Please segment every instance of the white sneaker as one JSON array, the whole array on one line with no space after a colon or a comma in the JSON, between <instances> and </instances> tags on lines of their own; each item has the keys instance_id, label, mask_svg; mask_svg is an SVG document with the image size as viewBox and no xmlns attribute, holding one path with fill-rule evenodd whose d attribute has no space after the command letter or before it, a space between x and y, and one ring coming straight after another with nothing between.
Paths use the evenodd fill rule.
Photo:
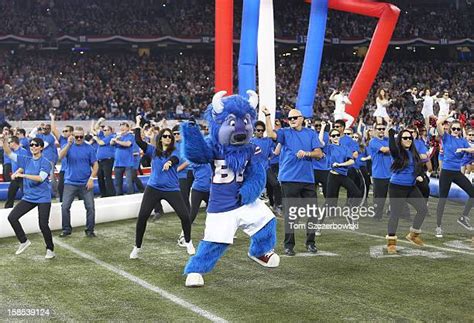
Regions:
<instances>
[{"instance_id":1,"label":"white sneaker","mask_svg":"<svg viewBox=\"0 0 474 323\"><path fill-rule=\"evenodd\" d=\"M181 247L185 247L187 246L185 240L184 236L184 232L182 230L177 241L177 245Z\"/></svg>"},{"instance_id":2,"label":"white sneaker","mask_svg":"<svg viewBox=\"0 0 474 323\"><path fill-rule=\"evenodd\" d=\"M319 228L318 227L315 231L315 236L321 236L321 229Z\"/></svg>"},{"instance_id":3,"label":"white sneaker","mask_svg":"<svg viewBox=\"0 0 474 323\"><path fill-rule=\"evenodd\" d=\"M186 243L186 247L188 255L194 255L195 253L195 249L193 245L192 240L190 240L189 243Z\"/></svg>"},{"instance_id":4,"label":"white sneaker","mask_svg":"<svg viewBox=\"0 0 474 323\"><path fill-rule=\"evenodd\" d=\"M435 237L438 238L443 238L443 231L441 227L439 225L435 230Z\"/></svg>"},{"instance_id":5,"label":"white sneaker","mask_svg":"<svg viewBox=\"0 0 474 323\"><path fill-rule=\"evenodd\" d=\"M187 275L187 276L185 284L186 287L200 287L204 285L204 281L202 275L198 273L191 273Z\"/></svg>"},{"instance_id":6,"label":"white sneaker","mask_svg":"<svg viewBox=\"0 0 474 323\"><path fill-rule=\"evenodd\" d=\"M141 250L141 248L137 248L135 245L131 253L130 254L130 259L138 259L139 257L139 253Z\"/></svg>"},{"instance_id":7,"label":"white sneaker","mask_svg":"<svg viewBox=\"0 0 474 323\"><path fill-rule=\"evenodd\" d=\"M54 251L53 251L49 249L47 249L45 257L46 259L50 259L55 258L56 255L55 255Z\"/></svg>"},{"instance_id":8,"label":"white sneaker","mask_svg":"<svg viewBox=\"0 0 474 323\"><path fill-rule=\"evenodd\" d=\"M258 257L251 256L248 252L248 257L261 265L265 267L272 268L278 267L280 262L280 258L272 249L271 251L262 256L257 258Z\"/></svg>"},{"instance_id":9,"label":"white sneaker","mask_svg":"<svg viewBox=\"0 0 474 323\"><path fill-rule=\"evenodd\" d=\"M31 243L28 239L26 242L22 243L20 243L20 245L15 254L18 255L25 251L31 244Z\"/></svg>"}]
</instances>

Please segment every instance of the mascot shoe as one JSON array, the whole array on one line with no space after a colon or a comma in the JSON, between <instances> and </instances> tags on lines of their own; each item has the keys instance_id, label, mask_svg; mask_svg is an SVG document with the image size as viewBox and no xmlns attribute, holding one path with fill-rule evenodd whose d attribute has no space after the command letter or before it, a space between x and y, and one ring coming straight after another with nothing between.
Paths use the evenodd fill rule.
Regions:
<instances>
[{"instance_id":1,"label":"mascot shoe","mask_svg":"<svg viewBox=\"0 0 474 323\"><path fill-rule=\"evenodd\" d=\"M201 274L197 273L191 273L187 275L187 276L185 284L186 287L200 287L204 286L204 280Z\"/></svg>"},{"instance_id":2,"label":"mascot shoe","mask_svg":"<svg viewBox=\"0 0 474 323\"><path fill-rule=\"evenodd\" d=\"M280 260L280 258L273 250L260 257L255 257L248 254L248 257L263 266L269 268L274 268L279 266Z\"/></svg>"}]
</instances>

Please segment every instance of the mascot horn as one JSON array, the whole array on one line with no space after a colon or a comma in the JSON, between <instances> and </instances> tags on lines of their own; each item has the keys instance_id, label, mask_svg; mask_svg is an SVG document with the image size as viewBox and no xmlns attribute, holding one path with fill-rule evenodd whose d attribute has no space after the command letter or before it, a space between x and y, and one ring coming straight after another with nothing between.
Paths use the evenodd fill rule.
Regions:
<instances>
[{"instance_id":1,"label":"mascot horn","mask_svg":"<svg viewBox=\"0 0 474 323\"><path fill-rule=\"evenodd\" d=\"M280 260L279 256L273 251L276 241L276 220L272 212L262 201L258 199L265 185L265 171L263 166L255 155L261 150L250 142L253 134L253 127L257 115L258 95L253 91L248 91L249 100L237 95L225 97L226 92L222 91L215 94L211 103L206 110L205 117L209 125L210 132L208 137L204 138L195 122L187 122L182 125L183 146L185 158L190 161L197 164L210 164L213 170L211 187L206 220L204 237L198 247L196 255L191 257L184 270L186 277L186 286L190 287L203 286L204 282L202 275L211 271L233 241L236 230L240 228L250 237L249 258L266 267L278 267Z\"/></svg>"}]
</instances>

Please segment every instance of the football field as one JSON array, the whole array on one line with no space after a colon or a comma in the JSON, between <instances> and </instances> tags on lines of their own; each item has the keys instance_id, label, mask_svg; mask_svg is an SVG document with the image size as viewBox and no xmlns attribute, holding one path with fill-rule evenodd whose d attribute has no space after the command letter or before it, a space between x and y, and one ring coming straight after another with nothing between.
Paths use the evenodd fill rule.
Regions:
<instances>
[{"instance_id":1,"label":"football field","mask_svg":"<svg viewBox=\"0 0 474 323\"><path fill-rule=\"evenodd\" d=\"M19 257L14 255L18 241L14 238L0 239L0 259L1 275L0 288L1 320L16 319L162 321L338 321L346 320L369 321L393 320L402 321L473 321L474 253L472 234L455 223L462 210L460 205L448 203L444 219L445 238L441 239L434 238L435 216L425 218L423 237L427 246L419 249L404 240L411 223L404 220L400 221L398 234L400 250L398 255L386 255L384 251L387 217L378 222L371 219L362 219L358 231L341 230L325 231L317 238L318 254L314 255L304 252L305 232L297 232L296 257L281 256L280 268L266 269L247 258L249 238L239 231L234 245L230 248L212 273L204 277L206 285L202 288L189 289L184 287L183 268L188 258L185 249L178 247L175 242L181 229L178 217L173 214L167 214L156 222L148 223L140 260L129 260L129 254L134 244L135 219L96 225L97 239L84 237L83 228L75 228L71 236L61 240L54 231L57 258L50 260L44 259L45 248L41 234L28 235L33 245ZM193 228L193 240L196 246L203 234L205 213L201 212ZM283 220L278 220L278 243L275 251L282 255ZM430 197L430 213L435 214L437 199Z\"/></svg>"}]
</instances>

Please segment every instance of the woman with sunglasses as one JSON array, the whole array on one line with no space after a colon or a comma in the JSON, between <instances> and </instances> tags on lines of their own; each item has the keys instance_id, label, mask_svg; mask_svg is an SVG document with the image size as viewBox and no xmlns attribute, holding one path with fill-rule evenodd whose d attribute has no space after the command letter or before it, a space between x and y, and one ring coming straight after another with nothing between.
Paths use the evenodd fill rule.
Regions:
<instances>
[{"instance_id":1,"label":"woman with sunglasses","mask_svg":"<svg viewBox=\"0 0 474 323\"><path fill-rule=\"evenodd\" d=\"M137 259L140 252L148 218L150 217L152 211L158 203L163 199L167 201L177 214L181 221L181 224L184 235L186 248L189 255L194 255L195 249L191 240L191 223L188 210L181 194L180 189L177 170L179 163L178 153L175 148L175 139L172 132L169 128L162 129L156 137L154 146L143 141L141 134L141 130L138 126L135 130L135 139L138 146L152 159L152 170L143 197L140 208L136 226L136 238L135 245L130 255L130 259Z\"/></svg>"},{"instance_id":2,"label":"woman with sunglasses","mask_svg":"<svg viewBox=\"0 0 474 323\"><path fill-rule=\"evenodd\" d=\"M416 184L417 181L423 181L423 177L419 175L423 172L421 160L414 143L414 138L409 130L401 130L395 140L395 130L389 129L389 147L393 162L391 167L392 173L389 185L389 199L391 212L388 223L387 246L387 252L394 255L397 251L396 247L397 241L396 232L400 215L404 213L404 209L407 202L413 206L417 212L415 216L409 233L405 238L418 246L423 246L424 244L420 237L421 230L421 226L428 211L428 209L421 193Z\"/></svg>"},{"instance_id":3,"label":"woman with sunglasses","mask_svg":"<svg viewBox=\"0 0 474 323\"><path fill-rule=\"evenodd\" d=\"M466 203L462 216L457 219L457 222L466 229L472 230L468 216L472 207L472 203L474 196L474 188L468 178L461 173L462 159L466 153L474 153L474 148L471 148L467 140L461 136L462 132L461 124L457 120L451 123L451 133L446 132L443 125L446 119L454 114L453 110L448 115L438 120L437 125L438 132L442 140L444 155L441 173L439 180L439 200L437 210L437 220L436 237L443 238L443 232L441 227L444 210L449 191L452 183L455 183L470 196Z\"/></svg>"},{"instance_id":4,"label":"woman with sunglasses","mask_svg":"<svg viewBox=\"0 0 474 323\"><path fill-rule=\"evenodd\" d=\"M44 146L44 141L40 138L36 138L32 139L29 145L32 156L21 155L12 152L8 144L8 137L3 137L3 149L10 159L18 163L18 170L12 175L12 179L19 178L23 178L23 195L22 199L13 209L9 214L8 219L20 243L20 245L15 254L18 255L25 251L31 244L27 238L19 220L24 215L34 208L38 206L39 222L39 226L43 236L47 248L45 258L50 259L55 257L53 241L51 231L49 227L49 221L51 205L51 189L48 177L51 172L51 164L42 154Z\"/></svg>"},{"instance_id":5,"label":"woman with sunglasses","mask_svg":"<svg viewBox=\"0 0 474 323\"><path fill-rule=\"evenodd\" d=\"M354 165L353 152L344 145L340 143L341 136L340 131L336 129L332 129L329 134L330 139L330 143L327 148L328 159L330 167L327 181L326 200L329 207L336 206L338 201L340 186L346 188L348 196L352 196L349 200L349 205L356 205L356 202L362 198L363 194L352 180L348 176L348 168L353 165ZM351 224L354 222L347 216L347 221Z\"/></svg>"}]
</instances>

